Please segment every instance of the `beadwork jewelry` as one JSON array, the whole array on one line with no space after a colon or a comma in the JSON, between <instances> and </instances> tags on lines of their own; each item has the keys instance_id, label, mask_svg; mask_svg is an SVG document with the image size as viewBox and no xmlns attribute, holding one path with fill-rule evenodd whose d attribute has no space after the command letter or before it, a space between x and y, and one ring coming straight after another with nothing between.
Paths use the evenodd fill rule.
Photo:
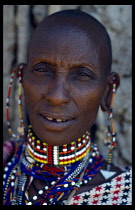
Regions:
<instances>
[{"instance_id":1,"label":"beadwork jewelry","mask_svg":"<svg viewBox=\"0 0 135 210\"><path fill-rule=\"evenodd\" d=\"M27 154L28 154L26 158L31 163L35 161L36 163L40 163L54 165L61 165L59 166L71 164L81 159L86 156L86 155L90 150L90 133L87 131L83 136L76 141L75 142L71 142L71 144L60 146L54 146L48 145L39 140L37 140L33 133L32 128L32 127L30 124L28 131L28 135Z\"/></svg>"},{"instance_id":2,"label":"beadwork jewelry","mask_svg":"<svg viewBox=\"0 0 135 210\"><path fill-rule=\"evenodd\" d=\"M116 135L114 127L113 118L113 112L114 98L116 91L116 80L114 76L113 80L112 95L111 101L109 109L109 114L107 122L107 129L108 127L107 136L107 141L105 141L105 143L108 147L109 148L108 157L107 171L111 171L110 170L112 159L112 151L116 145Z\"/></svg>"},{"instance_id":3,"label":"beadwork jewelry","mask_svg":"<svg viewBox=\"0 0 135 210\"><path fill-rule=\"evenodd\" d=\"M10 80L7 96L6 101L6 118L8 129L9 134L14 138L18 138L22 137L23 134L24 136L24 123L22 115L22 71L25 65L26 64L21 64L16 68L14 69L11 75ZM20 125L18 128L18 132L22 134L21 135L17 135L12 131L11 126L9 114L10 98L12 87L13 82L15 77L15 75L16 75L19 81L18 96L18 113L19 117Z\"/></svg>"},{"instance_id":4,"label":"beadwork jewelry","mask_svg":"<svg viewBox=\"0 0 135 210\"><path fill-rule=\"evenodd\" d=\"M73 193L80 188L83 184L87 184L89 180L91 180L94 175L99 171L102 165L103 159L99 153L98 149L96 145L91 146L91 150L81 159L71 164L64 166L52 166L46 164L40 163L31 163L27 161L29 161L26 157L26 142L21 142L16 144L16 151L14 156L5 169L4 180L4 205L57 205L62 205L62 198L70 192L72 192L70 199ZM28 190L34 179L37 178L45 181L46 184L44 188L36 191L36 193L30 201L29 199Z\"/></svg>"}]
</instances>

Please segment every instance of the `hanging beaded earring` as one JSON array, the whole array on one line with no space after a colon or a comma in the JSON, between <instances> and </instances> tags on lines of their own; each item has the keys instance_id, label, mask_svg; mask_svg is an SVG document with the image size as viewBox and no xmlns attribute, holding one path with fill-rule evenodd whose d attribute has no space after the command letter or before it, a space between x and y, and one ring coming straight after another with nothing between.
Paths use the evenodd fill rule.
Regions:
<instances>
[{"instance_id":1,"label":"hanging beaded earring","mask_svg":"<svg viewBox=\"0 0 135 210\"><path fill-rule=\"evenodd\" d=\"M107 146L109 147L108 160L107 170L109 171L110 170L110 166L112 159L112 151L113 149L116 145L116 135L114 127L113 118L113 112L114 98L116 91L116 81L114 76L113 80L113 84L112 95L109 111L109 119L107 121L108 132L107 133Z\"/></svg>"},{"instance_id":2,"label":"hanging beaded earring","mask_svg":"<svg viewBox=\"0 0 135 210\"><path fill-rule=\"evenodd\" d=\"M116 145L116 135L114 127L113 118L113 112L114 98L116 91L116 80L114 76L113 81L112 96L110 105L109 110L109 114L107 122L107 138L104 142L106 146L107 145L109 149L108 155L107 166L107 170L100 170L100 171L106 180L107 179L111 177L111 176L115 175L116 172L110 171L111 169L112 156L112 152L114 148Z\"/></svg>"},{"instance_id":3,"label":"hanging beaded earring","mask_svg":"<svg viewBox=\"0 0 135 210\"><path fill-rule=\"evenodd\" d=\"M23 136L24 134L24 123L22 113L22 71L25 66L25 64L21 64L17 66L18 67L14 69L11 74L9 86L6 100L6 118L8 129L9 134L14 138L19 138ZM13 82L15 77L15 75L16 75L19 81L18 94L18 110L19 120L20 124L18 128L18 133L19 131L20 135L17 135L12 131L11 126L9 114L10 98L12 87Z\"/></svg>"}]
</instances>

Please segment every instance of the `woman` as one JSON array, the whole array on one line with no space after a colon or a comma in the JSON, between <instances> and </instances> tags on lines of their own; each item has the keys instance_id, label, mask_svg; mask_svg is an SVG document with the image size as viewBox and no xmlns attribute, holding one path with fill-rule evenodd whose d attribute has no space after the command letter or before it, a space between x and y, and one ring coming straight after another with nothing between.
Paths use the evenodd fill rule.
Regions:
<instances>
[{"instance_id":1,"label":"woman","mask_svg":"<svg viewBox=\"0 0 135 210\"><path fill-rule=\"evenodd\" d=\"M4 171L4 205L131 205L131 174L129 169L122 169L117 167L111 163L112 150L115 146L116 142L115 137L115 132L112 119L114 95L120 83L119 73L111 72L111 68L112 56L110 39L106 30L98 21L91 16L79 10L67 10L55 13L49 16L38 25L31 37L29 45L27 65L21 64L13 73L11 83L14 77L15 71L17 71L19 80L19 100L20 120L22 128L24 127L21 111L21 83L24 91L25 101L30 126L25 126L25 134L18 141L8 163ZM96 145L91 143L90 130L95 121L99 107L104 111L109 111L108 132L108 139L107 143L109 148L108 161L104 160ZM9 132L14 136L11 129L8 115L10 88L7 101L7 117Z\"/></svg>"}]
</instances>

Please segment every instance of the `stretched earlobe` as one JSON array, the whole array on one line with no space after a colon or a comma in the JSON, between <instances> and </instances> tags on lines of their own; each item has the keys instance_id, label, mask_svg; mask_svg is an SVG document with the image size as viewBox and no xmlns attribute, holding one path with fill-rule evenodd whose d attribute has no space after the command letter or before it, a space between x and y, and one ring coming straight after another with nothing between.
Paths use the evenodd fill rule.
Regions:
<instances>
[{"instance_id":1,"label":"stretched earlobe","mask_svg":"<svg viewBox=\"0 0 135 210\"><path fill-rule=\"evenodd\" d=\"M118 87L119 87L120 83L120 77L118 73L114 72L113 72L111 73L110 74L107 79L107 87L105 92L102 98L101 103L101 110L104 111L108 111L111 104L113 93L112 95L113 91L113 88L114 82L116 87L115 86L116 91Z\"/></svg>"}]
</instances>

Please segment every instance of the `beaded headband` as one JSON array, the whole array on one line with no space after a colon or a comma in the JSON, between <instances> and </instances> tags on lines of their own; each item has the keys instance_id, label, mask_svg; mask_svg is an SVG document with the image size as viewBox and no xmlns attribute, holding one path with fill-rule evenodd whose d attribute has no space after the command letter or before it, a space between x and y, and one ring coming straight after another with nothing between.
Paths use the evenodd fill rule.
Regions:
<instances>
[{"instance_id":1,"label":"beaded headband","mask_svg":"<svg viewBox=\"0 0 135 210\"><path fill-rule=\"evenodd\" d=\"M28 131L28 141L26 149L26 156L27 160L31 163L41 163L45 164L58 165L62 166L71 164L85 157L86 155L90 150L90 134L88 131L80 138L78 140L62 146L52 146L45 143L39 140L37 140L33 133L32 128L32 127L30 124Z\"/></svg>"}]
</instances>

